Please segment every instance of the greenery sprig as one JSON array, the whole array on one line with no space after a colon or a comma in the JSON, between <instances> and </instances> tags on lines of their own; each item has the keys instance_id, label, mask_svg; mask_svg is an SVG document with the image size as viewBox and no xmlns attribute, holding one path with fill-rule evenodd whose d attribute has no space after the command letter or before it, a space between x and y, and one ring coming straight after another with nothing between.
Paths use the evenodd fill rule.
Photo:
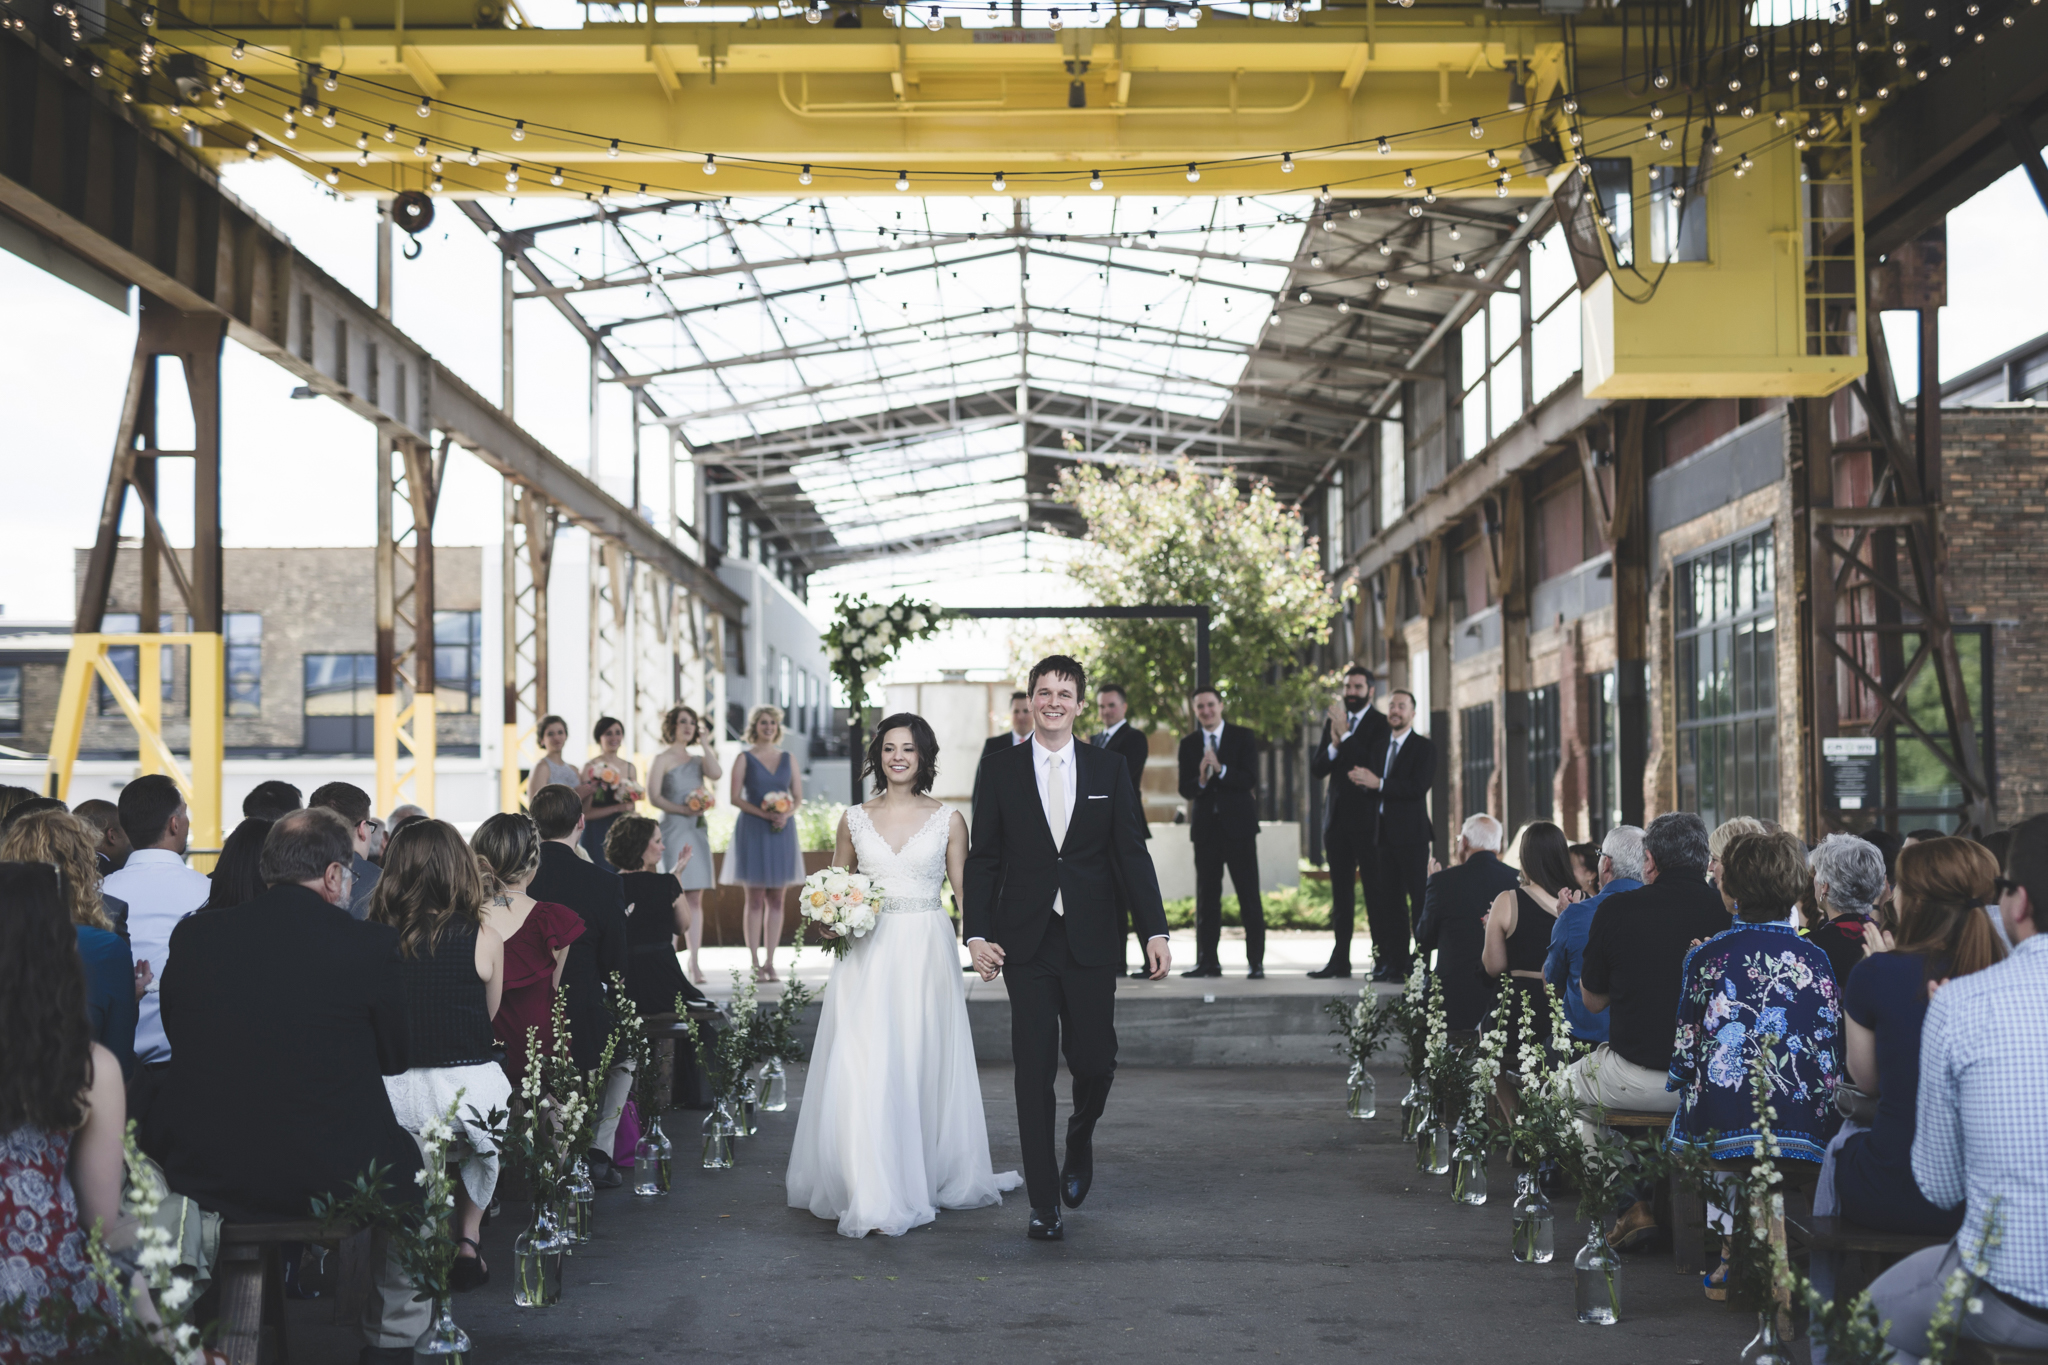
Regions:
<instances>
[{"instance_id":1,"label":"greenery sprig","mask_svg":"<svg viewBox=\"0 0 2048 1365\"><path fill-rule=\"evenodd\" d=\"M460 1126L458 1111L463 1093L460 1089L445 1114L434 1117L421 1129L422 1167L413 1177L422 1194L419 1203L399 1200L390 1193L382 1164L373 1162L339 1198L317 1196L312 1202L313 1217L329 1224L354 1224L383 1230L402 1269L415 1288L418 1300L443 1299L452 1293L449 1281L457 1245L451 1218L456 1204L452 1180L448 1173L448 1151Z\"/></svg>"},{"instance_id":2,"label":"greenery sprig","mask_svg":"<svg viewBox=\"0 0 2048 1365\"><path fill-rule=\"evenodd\" d=\"M1362 1066L1383 1047L1404 1020L1401 999L1384 999L1369 985L1361 989L1355 1001L1339 997L1325 1002L1322 1010L1335 1021L1330 1031L1340 1036L1335 1046L1352 1064Z\"/></svg>"}]
</instances>

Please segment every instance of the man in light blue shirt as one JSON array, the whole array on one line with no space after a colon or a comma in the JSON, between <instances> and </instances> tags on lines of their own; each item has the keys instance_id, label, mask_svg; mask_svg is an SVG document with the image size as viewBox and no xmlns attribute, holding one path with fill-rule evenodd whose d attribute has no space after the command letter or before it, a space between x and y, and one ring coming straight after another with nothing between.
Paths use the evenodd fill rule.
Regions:
<instances>
[{"instance_id":1,"label":"man in light blue shirt","mask_svg":"<svg viewBox=\"0 0 2048 1365\"><path fill-rule=\"evenodd\" d=\"M170 777L154 773L137 778L123 786L118 800L118 819L133 848L123 867L105 878L102 891L127 902L130 946L138 970L148 964L152 980L139 1003L134 1049L137 1062L149 1066L170 1061L170 1047L160 1021L158 992L167 962L171 934L179 922L206 902L211 890L209 878L184 862L191 821L181 792Z\"/></svg>"},{"instance_id":2,"label":"man in light blue shirt","mask_svg":"<svg viewBox=\"0 0 2048 1365\"><path fill-rule=\"evenodd\" d=\"M1973 1271L1957 1313L1962 1338L2035 1350L2048 1349L2048 1162L2048 1088L2042 1085L2041 1039L2048 1034L2048 936L2040 935L2036 917L2048 909L2048 815L2037 815L2016 826L1998 889L2000 915L2014 947L2007 961L1939 985L1924 1022L1913 1165L1914 1179L1930 1203L1949 1209L1967 1201L1966 1219L1954 1242L1910 1255L1873 1282L1870 1293L1901 1365L1915 1365L1928 1351L1928 1329L1949 1280L1958 1267Z\"/></svg>"},{"instance_id":3,"label":"man in light blue shirt","mask_svg":"<svg viewBox=\"0 0 2048 1365\"><path fill-rule=\"evenodd\" d=\"M1555 919L1544 971L1545 981L1559 988L1572 1038L1597 1044L1608 1041L1608 1012L1587 1009L1579 987L1587 940L1597 908L1611 895L1639 889L1644 883L1644 830L1633 825L1618 825L1607 834L1602 844L1598 870L1600 889L1594 897L1565 906Z\"/></svg>"}]
</instances>

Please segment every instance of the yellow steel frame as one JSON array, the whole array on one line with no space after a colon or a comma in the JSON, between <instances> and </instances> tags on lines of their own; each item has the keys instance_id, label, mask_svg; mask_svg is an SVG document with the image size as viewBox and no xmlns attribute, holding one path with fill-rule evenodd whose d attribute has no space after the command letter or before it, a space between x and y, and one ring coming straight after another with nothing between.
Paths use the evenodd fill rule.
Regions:
<instances>
[{"instance_id":1,"label":"yellow steel frame","mask_svg":"<svg viewBox=\"0 0 2048 1365\"><path fill-rule=\"evenodd\" d=\"M195 849L218 850L222 836L222 767L224 755L225 661L224 637L218 633L160 632L152 633L75 633L61 688L51 742L45 789L60 800L67 800L95 680L104 686L138 735L138 773L170 775L185 796L191 817L191 844ZM160 662L163 645L189 648L190 769L181 766L163 737ZM120 646L138 647L138 691L131 691L107 655L110 648Z\"/></svg>"}]
</instances>

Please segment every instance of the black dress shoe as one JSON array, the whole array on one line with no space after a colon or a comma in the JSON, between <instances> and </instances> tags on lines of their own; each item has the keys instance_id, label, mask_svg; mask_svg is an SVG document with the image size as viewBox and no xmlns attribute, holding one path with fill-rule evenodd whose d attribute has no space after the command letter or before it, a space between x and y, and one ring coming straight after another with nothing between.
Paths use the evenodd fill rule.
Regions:
<instances>
[{"instance_id":1,"label":"black dress shoe","mask_svg":"<svg viewBox=\"0 0 2048 1365\"><path fill-rule=\"evenodd\" d=\"M1223 975L1220 966L1198 966L1180 973L1183 978L1219 978Z\"/></svg>"},{"instance_id":2,"label":"black dress shoe","mask_svg":"<svg viewBox=\"0 0 2048 1365\"><path fill-rule=\"evenodd\" d=\"M1265 974L1262 967L1258 966L1253 966L1248 969L1246 976L1246 980L1264 980Z\"/></svg>"},{"instance_id":3,"label":"black dress shoe","mask_svg":"<svg viewBox=\"0 0 2048 1365\"><path fill-rule=\"evenodd\" d=\"M1031 1240L1054 1241L1063 1241L1063 1227L1058 1210L1042 1210L1033 1208L1031 1213L1026 1235Z\"/></svg>"},{"instance_id":4,"label":"black dress shoe","mask_svg":"<svg viewBox=\"0 0 2048 1365\"><path fill-rule=\"evenodd\" d=\"M595 1188L604 1189L619 1188L624 1182L624 1177L610 1158L597 1149L589 1149L586 1153L586 1167Z\"/></svg>"},{"instance_id":5,"label":"black dress shoe","mask_svg":"<svg viewBox=\"0 0 2048 1365\"><path fill-rule=\"evenodd\" d=\"M1061 1173L1061 1197L1067 1208L1081 1207L1092 1185L1092 1144L1085 1142L1077 1144L1070 1141L1066 1161Z\"/></svg>"},{"instance_id":6,"label":"black dress shoe","mask_svg":"<svg viewBox=\"0 0 2048 1365\"><path fill-rule=\"evenodd\" d=\"M1406 974L1389 968L1378 968L1371 974L1370 980L1375 983L1404 983L1406 979Z\"/></svg>"},{"instance_id":7,"label":"black dress shoe","mask_svg":"<svg viewBox=\"0 0 2048 1365\"><path fill-rule=\"evenodd\" d=\"M1146 968L1137 968L1127 972L1127 976L1131 979L1140 980L1150 979L1150 971Z\"/></svg>"},{"instance_id":8,"label":"black dress shoe","mask_svg":"<svg viewBox=\"0 0 2048 1365\"><path fill-rule=\"evenodd\" d=\"M1349 965L1340 965L1332 963L1323 968L1311 971L1306 974L1310 979L1348 979L1353 975Z\"/></svg>"}]
</instances>

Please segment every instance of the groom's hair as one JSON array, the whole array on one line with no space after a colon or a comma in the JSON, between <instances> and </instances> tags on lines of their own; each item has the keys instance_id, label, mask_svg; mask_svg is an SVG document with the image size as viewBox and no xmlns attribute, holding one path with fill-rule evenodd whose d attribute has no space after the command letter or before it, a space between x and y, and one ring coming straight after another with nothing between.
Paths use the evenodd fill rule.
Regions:
<instances>
[{"instance_id":1,"label":"groom's hair","mask_svg":"<svg viewBox=\"0 0 2048 1365\"><path fill-rule=\"evenodd\" d=\"M1061 655L1051 655L1040 660L1031 670L1027 684L1027 694L1034 695L1038 681L1047 675L1072 681L1075 686L1077 699L1086 694L1086 676L1084 667L1073 658Z\"/></svg>"},{"instance_id":2,"label":"groom's hair","mask_svg":"<svg viewBox=\"0 0 2048 1365\"><path fill-rule=\"evenodd\" d=\"M899 713L885 718L877 725L868 747L863 769L863 778L872 778L873 791L878 795L887 790L887 779L882 766L882 748L885 737L894 729L908 729L918 754L917 770L913 780L913 790L918 794L926 794L935 783L938 746L934 732L924 718L914 713Z\"/></svg>"}]
</instances>

